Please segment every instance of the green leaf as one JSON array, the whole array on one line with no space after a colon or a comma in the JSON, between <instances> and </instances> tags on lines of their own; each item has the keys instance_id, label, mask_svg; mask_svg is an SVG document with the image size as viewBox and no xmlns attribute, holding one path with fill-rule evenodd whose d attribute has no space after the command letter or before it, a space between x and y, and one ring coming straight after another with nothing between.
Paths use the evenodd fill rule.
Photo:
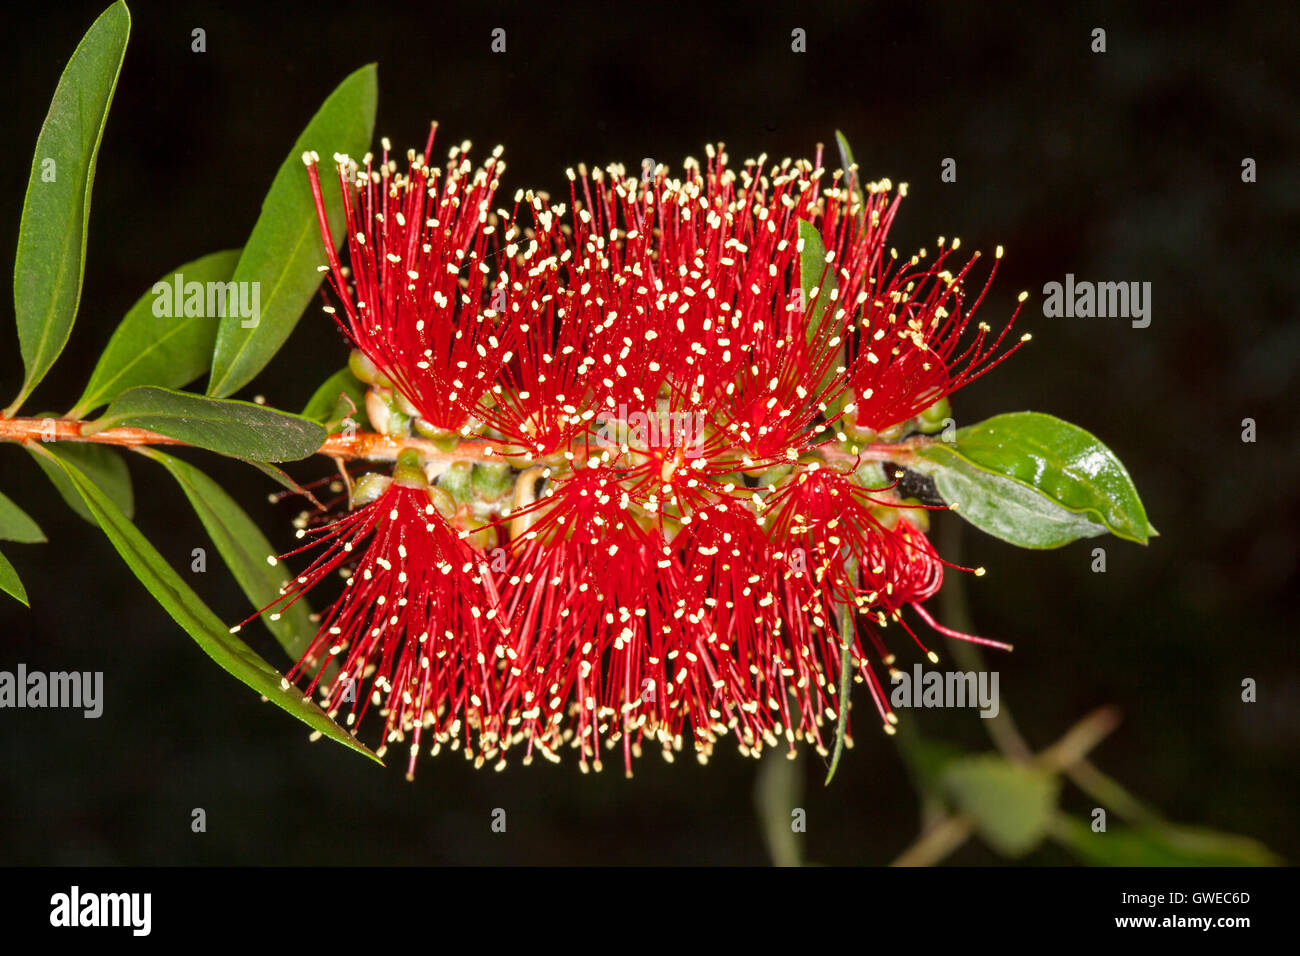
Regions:
<instances>
[{"instance_id":1,"label":"green leaf","mask_svg":"<svg viewBox=\"0 0 1300 956\"><path fill-rule=\"evenodd\" d=\"M130 475L125 463L116 450L102 445L70 443L60 443L47 448L50 452L65 460L90 478L129 520L133 515L133 496ZM52 464L47 456L39 454L29 446L37 463L51 480L60 495L73 511L92 524L98 523L63 470Z\"/></svg>"},{"instance_id":2,"label":"green leaf","mask_svg":"<svg viewBox=\"0 0 1300 956\"><path fill-rule=\"evenodd\" d=\"M818 229L810 222L801 219L798 223L798 235L803 244L800 256L800 280L804 304L807 311L805 333L810 345L825 337L827 346L837 333L833 312L830 308L832 293L838 288L834 267L826 262L826 252ZM841 340L827 370L818 385L816 396L825 395L837 377L837 370L846 367L846 344ZM827 404L828 415L834 416L847 398L847 392L843 392ZM819 289L814 304L813 289Z\"/></svg>"},{"instance_id":3,"label":"green leaf","mask_svg":"<svg viewBox=\"0 0 1300 956\"><path fill-rule=\"evenodd\" d=\"M1256 840L1246 837L1220 833L1209 829L1161 823L1136 827L1110 826L1103 832L1094 832L1088 824L1062 813L1054 820L1052 836L1090 864L1108 866L1269 866L1280 865L1284 862Z\"/></svg>"},{"instance_id":4,"label":"green leaf","mask_svg":"<svg viewBox=\"0 0 1300 956\"><path fill-rule=\"evenodd\" d=\"M276 176L234 273L234 282L257 283L260 312L255 325L246 328L240 315L223 317L219 327L207 395L227 397L252 380L274 356L294 328L324 276L316 268L324 259L317 215L301 157L304 152L314 151L327 160L337 152L360 157L371 143L377 102L377 70L372 63L348 76L327 99L294 144ZM337 249L342 239L344 227L340 190L329 187L329 175L323 190L332 239Z\"/></svg>"},{"instance_id":5,"label":"green leaf","mask_svg":"<svg viewBox=\"0 0 1300 956\"><path fill-rule=\"evenodd\" d=\"M48 540L39 526L16 503L0 492L0 539L22 543L39 543Z\"/></svg>"},{"instance_id":6,"label":"green leaf","mask_svg":"<svg viewBox=\"0 0 1300 956\"><path fill-rule=\"evenodd\" d=\"M178 482L235 579L256 610L260 610L281 599L281 588L291 577L282 564L270 565L267 559L276 553L258 527L217 482L187 462L152 449L144 452L165 467ZM296 661L303 655L317 630L310 620L311 610L305 599L298 599L278 613L262 615L262 620L291 659Z\"/></svg>"},{"instance_id":7,"label":"green leaf","mask_svg":"<svg viewBox=\"0 0 1300 956\"><path fill-rule=\"evenodd\" d=\"M0 552L0 590L10 595L26 606L30 606L26 591L14 567L4 555Z\"/></svg>"},{"instance_id":8,"label":"green leaf","mask_svg":"<svg viewBox=\"0 0 1300 956\"><path fill-rule=\"evenodd\" d=\"M856 629L853 603L844 602L839 605L839 635L841 643L840 676L837 705L837 716L832 754L824 784L829 786L835 776L844 748L847 732L852 686L852 662L851 655ZM846 575L851 581L857 577L857 561L851 558L846 563Z\"/></svg>"},{"instance_id":9,"label":"green leaf","mask_svg":"<svg viewBox=\"0 0 1300 956\"><path fill-rule=\"evenodd\" d=\"M933 442L914 447L910 465L934 477L941 497L959 503L959 513L980 529L1022 547L1051 548L1108 530L1120 538L1145 544L1154 533L1130 475L1113 452L1087 431L1044 413L1022 412L1000 415L957 431L953 442Z\"/></svg>"},{"instance_id":10,"label":"green leaf","mask_svg":"<svg viewBox=\"0 0 1300 956\"><path fill-rule=\"evenodd\" d=\"M305 458L318 450L326 437L325 428L302 417L248 402L207 398L189 393L152 387L138 387L129 390L114 400L103 417L83 429L83 434L94 434L115 426L133 426L150 430L204 449L235 457L267 461L287 461Z\"/></svg>"},{"instance_id":11,"label":"green leaf","mask_svg":"<svg viewBox=\"0 0 1300 956\"><path fill-rule=\"evenodd\" d=\"M163 607L206 653L229 673L316 731L380 763L379 758L339 726L299 690L287 684L279 673L229 630L89 477L62 458L52 457L52 462L63 470L115 548L137 577ZM35 453L46 454L46 449L37 449Z\"/></svg>"},{"instance_id":12,"label":"green leaf","mask_svg":"<svg viewBox=\"0 0 1300 956\"><path fill-rule=\"evenodd\" d=\"M187 385L207 371L218 328L218 315L189 316L185 314L178 297L172 296L172 315L159 316L153 311L163 284L171 289L180 276L183 283L226 283L231 279L241 250L227 250L208 255L184 264L166 275L133 305L119 324L97 364L85 390L68 417L78 419L115 398L128 388L143 385L177 388Z\"/></svg>"},{"instance_id":13,"label":"green leaf","mask_svg":"<svg viewBox=\"0 0 1300 956\"><path fill-rule=\"evenodd\" d=\"M81 294L90 203L98 150L127 45L131 21L126 5L119 1L100 15L78 45L61 76L38 138L23 207L15 260L14 293L19 342L26 372L21 391L6 413L11 416L51 368L70 336Z\"/></svg>"},{"instance_id":14,"label":"green leaf","mask_svg":"<svg viewBox=\"0 0 1300 956\"><path fill-rule=\"evenodd\" d=\"M1059 779L1048 771L1010 762L997 754L982 754L954 760L943 772L942 786L957 809L968 815L980 836L993 848L1004 855L1015 857L1028 853L1047 835L1053 821L1060 789Z\"/></svg>"},{"instance_id":15,"label":"green leaf","mask_svg":"<svg viewBox=\"0 0 1300 956\"><path fill-rule=\"evenodd\" d=\"M823 320L827 313L832 291L838 288L834 269L826 261L826 253L820 232L813 224L804 220L798 220L798 237L803 243L800 259L800 281L807 314L806 332L809 342L813 341L821 332ZM827 283L819 290L814 303L813 290L821 286L824 273Z\"/></svg>"},{"instance_id":16,"label":"green leaf","mask_svg":"<svg viewBox=\"0 0 1300 956\"><path fill-rule=\"evenodd\" d=\"M845 174L845 183L849 175L853 175L854 179L852 192L855 200L860 203L864 201L864 194L861 182L861 171L851 169L856 163L851 147L847 139L841 131L836 130L835 135L841 159L841 164Z\"/></svg>"},{"instance_id":17,"label":"green leaf","mask_svg":"<svg viewBox=\"0 0 1300 956\"><path fill-rule=\"evenodd\" d=\"M351 417L357 424L358 428L368 428L369 424L365 412L365 398L367 386L354 375L349 368L345 367L326 380L315 392L301 413L303 417L317 421L334 431L338 430L344 418ZM353 407L350 411L341 395L346 395L351 401Z\"/></svg>"},{"instance_id":18,"label":"green leaf","mask_svg":"<svg viewBox=\"0 0 1300 956\"><path fill-rule=\"evenodd\" d=\"M917 469L933 476L940 496L948 503L958 505L957 513L982 531L1021 547L1043 549L1059 547L1078 539L1106 533L1106 527L1085 515L1069 511L1036 490L1011 479L990 473L969 462L949 446L935 446L923 453L929 461L914 465Z\"/></svg>"}]
</instances>

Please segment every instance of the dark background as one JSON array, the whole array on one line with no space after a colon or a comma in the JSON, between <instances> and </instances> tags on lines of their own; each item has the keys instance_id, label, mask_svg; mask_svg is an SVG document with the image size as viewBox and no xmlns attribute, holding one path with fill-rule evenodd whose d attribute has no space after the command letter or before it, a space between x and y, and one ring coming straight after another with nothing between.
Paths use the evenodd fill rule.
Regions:
<instances>
[{"instance_id":1,"label":"dark background","mask_svg":"<svg viewBox=\"0 0 1300 956\"><path fill-rule=\"evenodd\" d=\"M1106 537L1039 554L967 532L964 557L990 574L966 581L978 630L1018 647L990 660L1031 744L1044 747L1093 707L1115 703L1126 720L1095 754L1096 763L1174 819L1252 835L1292 860L1300 854L1293 773L1300 744L1294 410L1300 335L1295 274L1300 218L1300 33L1293 2L1228 9L1189 3L1146 11L1127 5L1001 9L978 5L746 3L727 13L632 4L582 12L501 5L132 3L133 35L99 158L81 314L63 357L26 409L64 411L77 396L120 316L159 276L199 254L242 245L276 169L301 128L335 84L362 63L379 62L378 136L421 147L429 119L440 119L442 149L464 138L507 148L506 195L520 185L563 190L566 165L679 160L723 139L733 157L805 155L844 129L866 174L912 184L891 240L903 252L957 234L970 249L1006 245L1006 259L983 318L999 322L1023 288L1032 292L1021 322L1035 341L953 401L961 423L1024 407L1059 415L1100 435L1127 463L1161 536L1148 549ZM709 767L646 756L629 782L618 767L583 777L573 761L477 772L455 753L422 762L413 785L328 743L307 744L305 729L216 668L135 582L101 534L67 511L28 456L13 447L0 456L4 490L40 521L51 543L5 548L26 582L33 609L0 602L0 668L104 670L106 711L98 721L65 711L0 711L0 863L760 863L766 860L752 801L757 765L724 746ZM822 763L805 759L808 857L826 863L887 862L914 838L918 807L894 744L863 718L833 788L821 787ZM102 3L31 6L0 35L7 103L0 183L0 261L11 261L33 145L61 69ZM191 548L209 547L210 571L192 583L226 620L248 611L176 486L157 468L133 459L138 524L187 575ZM347 355L339 336L314 307L272 365L246 393L295 409ZM1134 330L1125 319L1043 319L1041 286L1070 272L1080 279L1152 282L1152 326ZM292 504L267 504L267 481L247 468L200 456L282 547L292 541ZM973 712L903 712L928 734L976 748L988 746ZM0 370L6 404L22 377L13 331L4 331ZM248 629L249 640L279 668L289 663L266 633ZM994 854L973 841L953 861L991 862ZM1027 858L1031 864L1072 860L1050 844ZM1095 802L1068 789L1064 806L1082 816ZM491 55L489 32L507 28L508 53ZM508 810L508 834L489 832L492 808ZM1107 548L1108 573L1090 572L1092 546ZM1242 678L1258 680L1259 703L1240 702ZM940 183L941 158L957 159L958 182ZM207 809L208 833L190 832L192 807ZM1107 29L1108 53L1089 52L1094 26ZM793 27L807 29L808 53L789 51ZM1241 443L1241 419L1258 421L1258 443ZM1242 158L1257 159L1258 183L1241 182ZM192 28L207 30L207 53L190 52ZM310 461L294 469L305 480L326 470Z\"/></svg>"}]
</instances>

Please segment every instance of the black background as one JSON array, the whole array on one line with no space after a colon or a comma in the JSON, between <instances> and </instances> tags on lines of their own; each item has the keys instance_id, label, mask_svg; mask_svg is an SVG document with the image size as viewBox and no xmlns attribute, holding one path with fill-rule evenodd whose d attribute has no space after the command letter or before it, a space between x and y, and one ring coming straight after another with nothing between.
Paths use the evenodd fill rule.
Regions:
<instances>
[{"instance_id":1,"label":"black background","mask_svg":"<svg viewBox=\"0 0 1300 956\"><path fill-rule=\"evenodd\" d=\"M78 395L119 317L160 275L201 254L243 244L270 181L296 135L334 85L362 63L379 62L378 136L421 147L429 119L440 120L442 148L469 137L481 153L503 142L509 167L502 187L565 188L565 166L652 158L673 164L722 139L733 157L806 155L844 129L866 174L912 184L890 242L903 252L957 234L969 248L1008 250L984 318L999 321L1022 288L1032 293L1021 322L1035 341L953 401L962 423L1025 407L1058 415L1097 433L1127 464L1162 535L1146 548L1107 538L1036 554L968 531L962 557L990 573L966 584L979 630L1018 647L991 660L1024 734L1041 748L1096 705L1117 704L1126 720L1095 754L1096 763L1174 819L1252 835L1290 859L1299 853L1293 777L1300 736L1296 601L1297 452L1291 391L1297 385L1300 62L1295 4L1004 8L972 5L744 3L724 12L643 4L545 10L507 4L135 4L131 42L99 157L81 313L66 353L26 409L64 411ZM306 744L306 730L216 668L146 594L101 535L68 511L26 454L0 448L4 490L39 520L51 543L5 548L25 580L33 609L0 603L0 668L104 670L106 711L98 721L63 711L0 711L0 863L761 863L766 859L752 800L757 765L724 748L708 767L646 756L629 782L617 767L584 777L572 762L476 772L454 753L421 764L413 785L328 743ZM919 808L893 743L863 719L833 787L821 787L821 761L804 759L807 857L825 863L886 863L914 838ZM29 6L0 36L7 105L0 183L0 261L11 261L33 145L61 69L101 4ZM313 307L283 351L244 396L295 409L347 356L340 336ZM1070 272L1080 279L1152 282L1152 326L1134 330L1125 319L1043 319L1041 286ZM212 547L170 478L134 460L138 524L186 575L192 547ZM267 504L264 478L213 457L194 456L227 486L281 547L290 543L293 506ZM928 734L978 749L988 744L972 712L904 712ZM245 601L213 556L193 586L229 621L246 614ZM22 378L11 330L0 347L3 404ZM279 668L288 663L268 635L247 628L247 638ZM997 859L975 841L952 857L963 864ZM1065 863L1073 858L1049 843L1026 862ZM1065 807L1084 816L1094 801L1067 789ZM1107 548L1108 573L1088 570L1096 544ZM507 29L508 52L490 53L490 30ZM509 811L507 834L488 829L494 807ZM206 808L208 832L190 832L191 808ZM1108 52L1090 53L1090 31L1107 29ZM1244 677L1259 682L1258 703L1239 701ZM1259 442L1242 444L1241 419L1258 421ZM939 181L942 158L957 159L957 183ZM808 53L790 52L792 28L807 30ZM1241 182L1242 158L1258 161L1258 183ZM207 53L190 52L192 28L207 30ZM320 477L323 463L297 465L299 478Z\"/></svg>"}]
</instances>

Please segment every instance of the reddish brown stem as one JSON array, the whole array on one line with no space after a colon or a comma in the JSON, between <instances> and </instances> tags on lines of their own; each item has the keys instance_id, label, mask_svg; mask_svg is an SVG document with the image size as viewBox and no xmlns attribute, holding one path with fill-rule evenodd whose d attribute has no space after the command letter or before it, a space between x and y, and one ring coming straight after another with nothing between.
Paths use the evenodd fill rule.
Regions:
<instances>
[{"instance_id":1,"label":"reddish brown stem","mask_svg":"<svg viewBox=\"0 0 1300 956\"><path fill-rule=\"evenodd\" d=\"M531 459L509 454L512 446L495 440L476 438L462 439L449 448L418 437L395 439L375 432L330 435L317 453L339 459L361 459L392 462L403 449L415 449L426 461L447 460L511 464L521 468L534 464ZM90 434L82 434L83 422L54 418L0 418L0 440L19 442L84 442L128 447L162 445L187 445L185 441L144 429L124 426L106 429ZM833 444L821 445L818 450L826 459L849 465L856 461L908 461L917 443L926 439L913 439L895 444L884 443L865 446L855 454Z\"/></svg>"}]
</instances>

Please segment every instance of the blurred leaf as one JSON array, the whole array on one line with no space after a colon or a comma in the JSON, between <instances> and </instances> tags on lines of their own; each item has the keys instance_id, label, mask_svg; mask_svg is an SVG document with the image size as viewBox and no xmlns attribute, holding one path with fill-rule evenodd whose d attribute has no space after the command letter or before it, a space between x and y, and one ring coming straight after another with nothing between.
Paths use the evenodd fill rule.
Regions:
<instances>
[{"instance_id":1,"label":"blurred leaf","mask_svg":"<svg viewBox=\"0 0 1300 956\"><path fill-rule=\"evenodd\" d=\"M759 763L755 792L755 802L762 827L763 836L773 865L795 867L802 865L801 835L792 829L793 811L800 808L802 787L798 760L789 758L786 752L773 748L764 753Z\"/></svg>"},{"instance_id":2,"label":"blurred leaf","mask_svg":"<svg viewBox=\"0 0 1300 956\"><path fill-rule=\"evenodd\" d=\"M315 392L302 412L302 416L332 427L330 431L337 431L345 417L350 417L356 422L359 429L369 429L369 423L364 410L367 387L346 366L325 381ZM352 400L353 410L349 411L346 405L341 399L340 395L346 395Z\"/></svg>"},{"instance_id":3,"label":"blurred leaf","mask_svg":"<svg viewBox=\"0 0 1300 956\"><path fill-rule=\"evenodd\" d=\"M47 538L35 521L28 516L22 509L4 494L0 492L0 540L4 540L22 543L38 543L45 542Z\"/></svg>"},{"instance_id":4,"label":"blurred leaf","mask_svg":"<svg viewBox=\"0 0 1300 956\"><path fill-rule=\"evenodd\" d=\"M116 449L101 445L65 442L43 446L50 452L67 461L89 477L96 485L129 520L133 515L133 499L131 479L126 465ZM52 482L60 495L73 511L92 524L99 524L62 469L58 468L45 456L33 451L33 457Z\"/></svg>"},{"instance_id":5,"label":"blurred leaf","mask_svg":"<svg viewBox=\"0 0 1300 956\"><path fill-rule=\"evenodd\" d=\"M146 454L163 465L178 482L228 567L255 610L262 610L281 598L281 587L292 577L283 565L268 563L267 557L277 553L257 526L216 481L188 463L155 450L147 450ZM305 599L298 599L276 614L262 614L261 619L292 660L296 661L302 657L317 629L310 619L311 610Z\"/></svg>"},{"instance_id":6,"label":"blurred leaf","mask_svg":"<svg viewBox=\"0 0 1300 956\"><path fill-rule=\"evenodd\" d=\"M126 5L120 1L101 13L78 45L61 76L39 134L24 202L15 260L14 295L19 342L26 372L23 386L7 414L16 410L51 368L69 338L81 297L90 202L99 146L128 41L131 22Z\"/></svg>"},{"instance_id":7,"label":"blurred leaf","mask_svg":"<svg viewBox=\"0 0 1300 956\"><path fill-rule=\"evenodd\" d=\"M208 655L229 673L316 731L378 762L378 758L332 720L298 689L287 683L280 674L233 634L182 579L91 479L65 460L54 457L53 463L62 468L122 558L154 597Z\"/></svg>"},{"instance_id":8,"label":"blurred leaf","mask_svg":"<svg viewBox=\"0 0 1300 956\"><path fill-rule=\"evenodd\" d=\"M923 736L918 732L916 719L903 719L897 726L894 739L917 790L930 794L942 792L944 773L951 764L971 755L967 751L941 740Z\"/></svg>"},{"instance_id":9,"label":"blurred leaf","mask_svg":"<svg viewBox=\"0 0 1300 956\"><path fill-rule=\"evenodd\" d=\"M26 606L30 606L25 589L14 567L4 555L0 552L0 590L10 595Z\"/></svg>"},{"instance_id":10,"label":"blurred leaf","mask_svg":"<svg viewBox=\"0 0 1300 956\"><path fill-rule=\"evenodd\" d=\"M1053 822L1053 837L1091 864L1109 866L1262 866L1282 865L1283 861L1264 846L1251 838L1217 832L1210 829L1169 824L1146 825L1138 827L1111 826L1104 832L1093 832L1089 824L1062 813Z\"/></svg>"},{"instance_id":11,"label":"blurred leaf","mask_svg":"<svg viewBox=\"0 0 1300 956\"><path fill-rule=\"evenodd\" d=\"M1055 814L1060 787L1059 779L1047 771L1011 762L996 754L983 754L963 758L950 763L943 773L943 788L956 807L970 817L977 832L992 848L1005 855L1015 857L1028 853L1047 835Z\"/></svg>"},{"instance_id":12,"label":"blurred leaf","mask_svg":"<svg viewBox=\"0 0 1300 956\"><path fill-rule=\"evenodd\" d=\"M915 448L912 466L934 477L941 497L959 503L958 513L980 529L1021 547L1049 548L1109 530L1118 537L1144 544L1154 532L1128 472L1114 454L1089 432L1047 414L1023 412L1000 415L957 431L953 442L935 442Z\"/></svg>"},{"instance_id":13,"label":"blurred leaf","mask_svg":"<svg viewBox=\"0 0 1300 956\"><path fill-rule=\"evenodd\" d=\"M230 456L267 461L285 461L305 458L318 450L327 436L323 426L304 418L248 402L208 398L184 392L151 387L138 387L127 391L114 400L103 417L83 429L83 434L93 434L116 426L132 426L146 429L184 441L191 445Z\"/></svg>"},{"instance_id":14,"label":"blurred leaf","mask_svg":"<svg viewBox=\"0 0 1300 956\"><path fill-rule=\"evenodd\" d=\"M324 259L319 223L302 158L304 152L316 150L328 166L334 153L362 156L371 142L377 102L377 69L372 63L352 73L334 90L298 138L278 172L263 203L261 213L247 241L233 277L236 282L259 283L260 313L254 326L244 328L240 315L227 316L220 321L207 394L219 398L231 395L254 378L274 356L298 322L324 276L316 268ZM344 228L341 197L338 188L328 188L328 176L324 196L334 247L340 246Z\"/></svg>"},{"instance_id":15,"label":"blurred leaf","mask_svg":"<svg viewBox=\"0 0 1300 956\"><path fill-rule=\"evenodd\" d=\"M83 394L67 417L80 418L132 387L143 385L177 388L188 385L208 369L218 325L218 316L187 316L177 302L172 307L173 316L154 315L154 305L158 298L152 288L131 307L119 324L99 360ZM207 255L184 264L162 278L159 282L171 285L180 274L186 283L229 282L240 254L240 250L228 250Z\"/></svg>"}]
</instances>

